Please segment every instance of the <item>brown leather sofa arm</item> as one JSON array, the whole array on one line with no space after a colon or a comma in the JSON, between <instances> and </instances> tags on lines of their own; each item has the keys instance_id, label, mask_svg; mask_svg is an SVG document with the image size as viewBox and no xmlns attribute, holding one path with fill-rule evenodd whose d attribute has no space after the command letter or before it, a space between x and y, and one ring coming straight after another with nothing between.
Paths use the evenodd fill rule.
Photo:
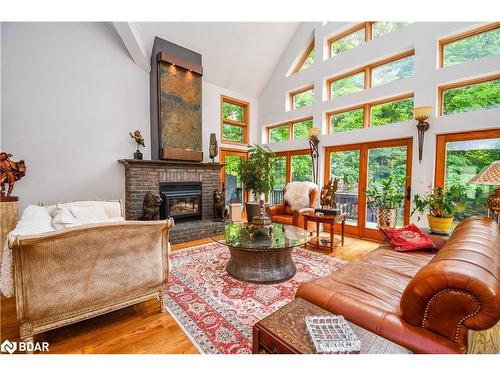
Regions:
<instances>
[{"instance_id":1,"label":"brown leather sofa arm","mask_svg":"<svg viewBox=\"0 0 500 375\"><path fill-rule=\"evenodd\" d=\"M275 205L268 207L268 215L271 217L277 215L282 215L286 214L286 209L284 204L277 204L279 205Z\"/></svg>"},{"instance_id":2,"label":"brown leather sofa arm","mask_svg":"<svg viewBox=\"0 0 500 375\"><path fill-rule=\"evenodd\" d=\"M484 330L490 328L496 324L500 318L500 284L498 280L498 262L490 260L491 271L476 264L460 260L460 252L465 250L459 250L455 247L445 246L440 251L434 260L419 271L408 285L403 293L400 306L403 318L410 324L427 329L448 338L454 342L460 344L466 343L468 329L477 330ZM488 264L488 260L477 257L478 263Z\"/></svg>"},{"instance_id":3,"label":"brown leather sofa arm","mask_svg":"<svg viewBox=\"0 0 500 375\"><path fill-rule=\"evenodd\" d=\"M304 226L304 220L303 215L306 214L314 214L315 209L313 208L304 208L302 209L294 212L293 215L293 219L292 221L293 225L303 228ZM314 223L308 223L309 230L313 230L314 226Z\"/></svg>"}]
</instances>

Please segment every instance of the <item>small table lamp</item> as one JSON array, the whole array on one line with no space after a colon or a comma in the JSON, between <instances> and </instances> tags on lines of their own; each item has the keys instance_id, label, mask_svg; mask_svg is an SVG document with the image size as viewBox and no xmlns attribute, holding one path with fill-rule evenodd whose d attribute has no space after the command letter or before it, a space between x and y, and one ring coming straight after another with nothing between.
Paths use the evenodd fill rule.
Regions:
<instances>
[{"instance_id":1,"label":"small table lamp","mask_svg":"<svg viewBox=\"0 0 500 375\"><path fill-rule=\"evenodd\" d=\"M481 172L469 181L469 183L488 185L500 185L500 160L498 160L493 162L488 166L484 168ZM497 220L500 220L500 186L495 189L495 191L489 197L487 201L488 203L488 207L491 211L495 212L497 216Z\"/></svg>"}]
</instances>

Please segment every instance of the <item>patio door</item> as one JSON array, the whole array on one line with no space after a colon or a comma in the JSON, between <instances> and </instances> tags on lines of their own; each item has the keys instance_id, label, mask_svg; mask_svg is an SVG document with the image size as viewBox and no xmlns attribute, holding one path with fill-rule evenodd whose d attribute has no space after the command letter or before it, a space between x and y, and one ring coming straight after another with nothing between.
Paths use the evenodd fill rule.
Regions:
<instances>
[{"instance_id":1,"label":"patio door","mask_svg":"<svg viewBox=\"0 0 500 375\"><path fill-rule=\"evenodd\" d=\"M247 201L247 194L243 188L240 176L240 171L242 166L243 160L246 160L248 156L247 152L237 150L220 148L220 162L226 165L221 170L221 182L225 188L226 196L226 206L230 203L237 203L239 202L243 204L243 211L245 207L244 203Z\"/></svg>"},{"instance_id":2,"label":"patio door","mask_svg":"<svg viewBox=\"0 0 500 375\"><path fill-rule=\"evenodd\" d=\"M409 224L410 204L411 171L412 153L412 138L332 147L326 148L325 171L325 181L336 177L340 179L337 194L337 205L347 215L346 224L346 233L354 235L376 239L383 239L376 228L376 221L375 212L367 204L366 191L380 184L381 180L391 176L401 179L401 190L406 196L403 207L397 211L397 226Z\"/></svg>"}]
</instances>

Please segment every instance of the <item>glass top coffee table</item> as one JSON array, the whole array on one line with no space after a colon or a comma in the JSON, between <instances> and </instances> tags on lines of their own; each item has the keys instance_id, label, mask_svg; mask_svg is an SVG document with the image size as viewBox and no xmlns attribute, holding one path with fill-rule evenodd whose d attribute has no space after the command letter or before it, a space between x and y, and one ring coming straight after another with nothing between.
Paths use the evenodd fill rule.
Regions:
<instances>
[{"instance_id":1,"label":"glass top coffee table","mask_svg":"<svg viewBox=\"0 0 500 375\"><path fill-rule=\"evenodd\" d=\"M225 226L225 239L211 237L215 241L227 245L230 251L231 256L226 268L228 274L237 279L243 281L266 284L283 282L293 277L297 271L291 255L293 247L304 245L309 239L308 232L298 227L274 223L269 229L256 227L247 223L233 223Z\"/></svg>"}]
</instances>

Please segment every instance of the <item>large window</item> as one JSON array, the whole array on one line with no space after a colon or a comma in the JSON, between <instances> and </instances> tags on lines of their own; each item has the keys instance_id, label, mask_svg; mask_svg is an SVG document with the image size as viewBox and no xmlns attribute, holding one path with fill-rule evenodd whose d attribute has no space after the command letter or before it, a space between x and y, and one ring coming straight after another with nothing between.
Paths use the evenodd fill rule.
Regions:
<instances>
[{"instance_id":1,"label":"large window","mask_svg":"<svg viewBox=\"0 0 500 375\"><path fill-rule=\"evenodd\" d=\"M384 35L397 30L409 23L407 22L364 22L356 25L343 32L333 36L328 40L329 56L332 57L341 54L373 39L378 38Z\"/></svg>"},{"instance_id":2,"label":"large window","mask_svg":"<svg viewBox=\"0 0 500 375\"><path fill-rule=\"evenodd\" d=\"M454 225L469 216L478 215L484 216L488 215L487 199L496 186L473 184L468 182L483 169L494 161L500 160L500 129L462 133L437 135L436 168L435 186L445 187L449 190L455 204Z\"/></svg>"},{"instance_id":3,"label":"large window","mask_svg":"<svg viewBox=\"0 0 500 375\"><path fill-rule=\"evenodd\" d=\"M327 113L327 120L330 125L329 129L329 133L346 131L389 124L394 123L407 121L413 118L412 110L414 105L413 94L406 94L402 96L386 99L382 101L367 103L363 105L339 110Z\"/></svg>"},{"instance_id":4,"label":"large window","mask_svg":"<svg viewBox=\"0 0 500 375\"><path fill-rule=\"evenodd\" d=\"M236 99L224 96L221 96L221 123L222 143L246 144L248 142L249 110L249 103Z\"/></svg>"},{"instance_id":5,"label":"large window","mask_svg":"<svg viewBox=\"0 0 500 375\"><path fill-rule=\"evenodd\" d=\"M226 165L221 169L221 181L225 189L226 195L226 204L233 203L243 203L247 200L247 195L244 191L240 176L243 161L247 159L247 152L228 149L220 149L220 162Z\"/></svg>"},{"instance_id":6,"label":"large window","mask_svg":"<svg viewBox=\"0 0 500 375\"><path fill-rule=\"evenodd\" d=\"M298 72L306 69L310 67L314 63L315 55L314 39L313 39L304 52L292 71L292 75Z\"/></svg>"},{"instance_id":7,"label":"large window","mask_svg":"<svg viewBox=\"0 0 500 375\"><path fill-rule=\"evenodd\" d=\"M401 181L400 189L402 194L408 197L411 175L412 152L413 138L406 139L328 147L325 151L325 180L338 177L339 181L337 196L337 205L346 215L346 233L380 239L380 235L376 228L376 213L367 205L366 191L374 187L380 188L381 180L391 176ZM410 203L407 197L403 203L403 207L397 211L397 225L401 226L409 223Z\"/></svg>"},{"instance_id":8,"label":"large window","mask_svg":"<svg viewBox=\"0 0 500 375\"><path fill-rule=\"evenodd\" d=\"M415 76L415 50L410 50L377 62L367 65L362 68L355 70L327 80L327 85L329 89L329 99L350 94L370 88L386 84L393 81Z\"/></svg>"},{"instance_id":9,"label":"large window","mask_svg":"<svg viewBox=\"0 0 500 375\"><path fill-rule=\"evenodd\" d=\"M310 150L293 150L295 151L279 152L276 153L277 166L271 173L275 183L275 186L270 198L271 202L275 204L282 202L283 196L283 187L285 187L287 183L294 181L312 181L312 160L310 154Z\"/></svg>"},{"instance_id":10,"label":"large window","mask_svg":"<svg viewBox=\"0 0 500 375\"><path fill-rule=\"evenodd\" d=\"M267 127L268 143L278 142L283 141L294 139L298 139L307 138L309 129L313 127L313 118L306 118L304 119L291 121L287 123Z\"/></svg>"},{"instance_id":11,"label":"large window","mask_svg":"<svg viewBox=\"0 0 500 375\"><path fill-rule=\"evenodd\" d=\"M441 115L445 115L472 111L492 108L500 106L500 74L485 78L439 87L439 111Z\"/></svg>"},{"instance_id":12,"label":"large window","mask_svg":"<svg viewBox=\"0 0 500 375\"><path fill-rule=\"evenodd\" d=\"M440 67L446 67L474 60L484 57L493 55L500 54L500 23L495 23L464 33L462 33L440 41Z\"/></svg>"},{"instance_id":13,"label":"large window","mask_svg":"<svg viewBox=\"0 0 500 375\"><path fill-rule=\"evenodd\" d=\"M294 91L289 94L290 102L290 106L291 110L302 108L314 104L314 86L309 86L304 88Z\"/></svg>"}]
</instances>

